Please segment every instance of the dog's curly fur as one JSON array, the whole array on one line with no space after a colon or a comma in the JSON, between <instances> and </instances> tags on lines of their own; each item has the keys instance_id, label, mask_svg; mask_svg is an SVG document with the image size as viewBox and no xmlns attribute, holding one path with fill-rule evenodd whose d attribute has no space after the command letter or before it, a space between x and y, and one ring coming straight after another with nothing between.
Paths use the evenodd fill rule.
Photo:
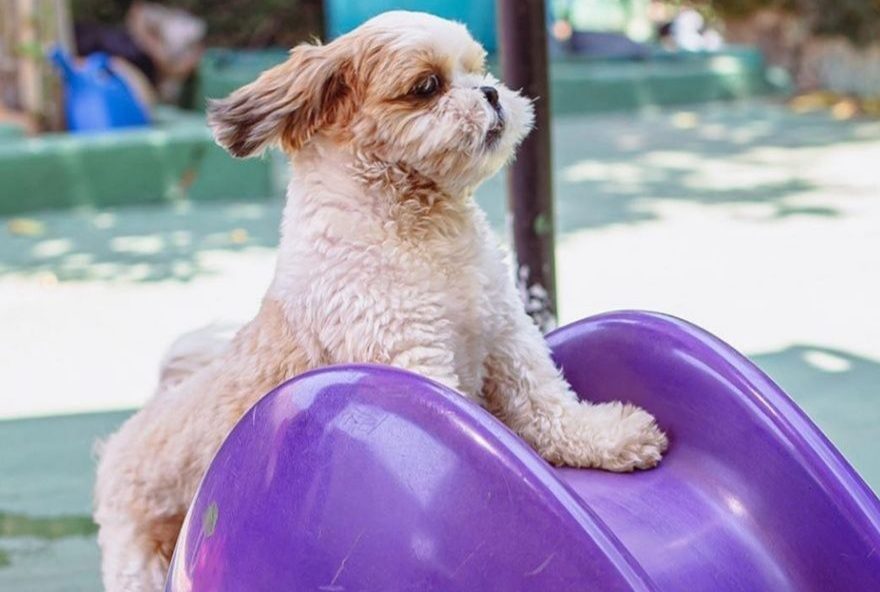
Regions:
<instances>
[{"instance_id":1,"label":"dog's curly fur","mask_svg":"<svg viewBox=\"0 0 880 592\"><path fill-rule=\"evenodd\" d=\"M334 363L369 362L396 365L422 374L459 391L489 409L552 463L624 471L656 465L667 443L650 414L629 405L580 403L553 365L541 334L525 313L510 272L483 215L471 198L475 186L502 166L531 127L531 103L484 72L484 52L462 26L425 14L394 12L376 18L326 46L304 45L292 50L289 60L210 107L210 122L217 141L236 156L246 157L278 144L290 155L294 172L285 209L276 273L257 316L226 343L202 347L196 337L181 343L167 361L156 396L104 444L98 469L95 501L105 587L110 592L160 591L180 525L199 481L227 433L259 397L283 381L306 370Z\"/></svg>"}]
</instances>

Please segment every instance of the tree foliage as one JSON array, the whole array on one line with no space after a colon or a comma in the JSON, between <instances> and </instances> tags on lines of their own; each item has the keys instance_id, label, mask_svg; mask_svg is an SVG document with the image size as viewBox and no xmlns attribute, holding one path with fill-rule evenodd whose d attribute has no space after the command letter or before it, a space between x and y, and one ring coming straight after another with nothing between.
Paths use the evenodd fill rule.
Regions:
<instances>
[{"instance_id":1,"label":"tree foliage","mask_svg":"<svg viewBox=\"0 0 880 592\"><path fill-rule=\"evenodd\" d=\"M244 47L292 46L311 37L320 37L322 33L322 0L159 0L160 4L184 9L204 19L208 26L207 44L214 46ZM121 24L132 0L72 0L74 18L79 21L92 21Z\"/></svg>"},{"instance_id":2,"label":"tree foliage","mask_svg":"<svg viewBox=\"0 0 880 592\"><path fill-rule=\"evenodd\" d=\"M880 0L711 0L700 3L708 5L722 17L742 18L762 9L774 9L792 12L804 18L814 33L821 35L843 35L858 44L864 44L880 40Z\"/></svg>"}]
</instances>

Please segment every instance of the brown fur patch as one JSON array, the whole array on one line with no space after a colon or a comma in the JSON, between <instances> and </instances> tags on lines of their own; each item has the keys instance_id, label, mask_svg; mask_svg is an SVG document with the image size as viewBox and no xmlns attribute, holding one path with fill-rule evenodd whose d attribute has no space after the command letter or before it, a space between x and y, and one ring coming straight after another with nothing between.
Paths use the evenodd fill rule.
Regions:
<instances>
[{"instance_id":1,"label":"brown fur patch","mask_svg":"<svg viewBox=\"0 0 880 592\"><path fill-rule=\"evenodd\" d=\"M225 99L210 101L208 111L208 119L218 143L236 157L247 157L260 153L272 144L279 143L285 150L292 151L302 146L316 131L328 125L344 112L343 105L350 96L351 64L342 53L327 46L303 44L293 49L287 61L265 72L255 81L237 90Z\"/></svg>"},{"instance_id":2,"label":"brown fur patch","mask_svg":"<svg viewBox=\"0 0 880 592\"><path fill-rule=\"evenodd\" d=\"M185 517L183 514L166 517L160 520L155 520L147 524L144 535L150 541L155 553L159 555L166 563L170 563L171 558L175 548L177 539Z\"/></svg>"},{"instance_id":3,"label":"brown fur patch","mask_svg":"<svg viewBox=\"0 0 880 592\"><path fill-rule=\"evenodd\" d=\"M468 218L468 207L464 200L454 198L443 191L435 181L402 163L391 164L364 158L354 171L356 178L367 187L389 196L387 215L396 225L400 237L422 242L431 235L449 236L458 233Z\"/></svg>"},{"instance_id":4,"label":"brown fur patch","mask_svg":"<svg viewBox=\"0 0 880 592\"><path fill-rule=\"evenodd\" d=\"M229 382L223 386L233 403L230 407L231 423L235 422L263 395L285 381L307 370L328 363L320 359L312 359L299 341L303 336L295 335L279 302L266 297L257 316L236 335L229 356L238 364L244 364L248 367L239 379L238 373L228 377Z\"/></svg>"}]
</instances>

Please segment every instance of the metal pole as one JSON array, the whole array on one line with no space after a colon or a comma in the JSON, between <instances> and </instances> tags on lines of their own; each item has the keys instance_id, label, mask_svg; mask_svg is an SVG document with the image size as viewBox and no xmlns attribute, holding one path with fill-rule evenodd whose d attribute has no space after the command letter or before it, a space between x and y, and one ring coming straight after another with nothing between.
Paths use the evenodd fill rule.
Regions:
<instances>
[{"instance_id":1,"label":"metal pole","mask_svg":"<svg viewBox=\"0 0 880 592\"><path fill-rule=\"evenodd\" d=\"M512 88L521 90L535 101L535 128L521 146L517 157L508 174L508 202L513 222L512 227L517 266L517 279L523 293L527 311L543 331L547 331L556 325L556 298L550 124L545 0L498 0L498 17L501 61L504 81Z\"/></svg>"}]
</instances>

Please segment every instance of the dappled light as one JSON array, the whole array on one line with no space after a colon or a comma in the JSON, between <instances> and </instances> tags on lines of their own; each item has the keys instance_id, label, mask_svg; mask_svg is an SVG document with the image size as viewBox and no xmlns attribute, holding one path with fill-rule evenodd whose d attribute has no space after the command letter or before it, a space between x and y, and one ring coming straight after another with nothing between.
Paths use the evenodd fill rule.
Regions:
<instances>
[{"instance_id":1,"label":"dappled light","mask_svg":"<svg viewBox=\"0 0 880 592\"><path fill-rule=\"evenodd\" d=\"M0 235L0 273L32 275L43 278L53 277L60 281L92 281L97 280L151 282L168 280L189 281L201 274L211 274L213 268L205 262L205 254L212 252L233 252L275 248L281 212L281 202L274 200L249 203L226 202L214 203L185 202L177 204L122 208L104 211L48 212L8 219Z\"/></svg>"},{"instance_id":2,"label":"dappled light","mask_svg":"<svg viewBox=\"0 0 880 592\"><path fill-rule=\"evenodd\" d=\"M840 373L849 371L852 367L852 362L839 354L817 349L808 349L803 352L803 358L806 363L819 370L831 373Z\"/></svg>"},{"instance_id":3,"label":"dappled light","mask_svg":"<svg viewBox=\"0 0 880 592\"><path fill-rule=\"evenodd\" d=\"M788 392L794 395L797 402L811 418L818 421L829 438L839 447L868 483L875 484L880 483L880 466L876 461L876 448L861 444L875 440L876 426L880 424L880 363L880 357L867 357L838 349L811 344L795 344L780 350L752 355L755 362Z\"/></svg>"},{"instance_id":4,"label":"dappled light","mask_svg":"<svg viewBox=\"0 0 880 592\"><path fill-rule=\"evenodd\" d=\"M711 105L687 111L575 120L556 124L556 160L561 172L557 179L557 217L561 234L616 224L631 224L658 220L667 203L690 204L735 213L745 206L761 205L762 216L769 220L801 216L825 217L842 216L853 209L853 201L874 195L878 179L870 172L880 156L876 123L869 121L839 122L825 114L795 115L780 106L751 103L733 105Z\"/></svg>"}]
</instances>

